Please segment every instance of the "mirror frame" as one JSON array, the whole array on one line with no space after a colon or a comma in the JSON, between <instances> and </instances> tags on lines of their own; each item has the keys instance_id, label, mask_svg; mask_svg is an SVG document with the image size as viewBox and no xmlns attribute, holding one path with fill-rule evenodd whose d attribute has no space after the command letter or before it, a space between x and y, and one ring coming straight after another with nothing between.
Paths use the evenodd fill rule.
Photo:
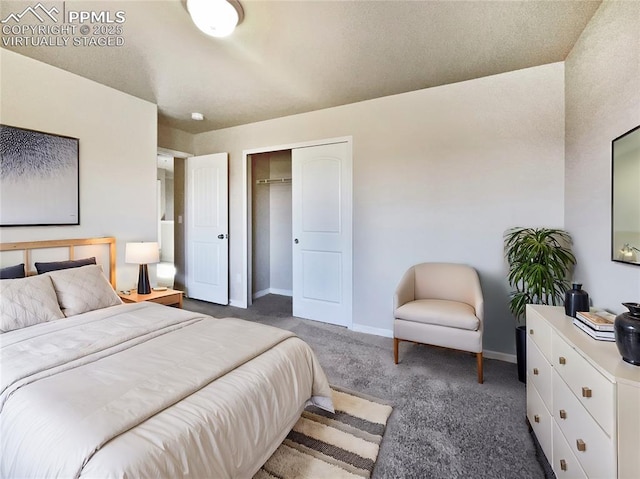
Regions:
<instances>
[{"instance_id":1,"label":"mirror frame","mask_svg":"<svg viewBox=\"0 0 640 479\"><path fill-rule=\"evenodd\" d=\"M615 220L616 214L615 194L616 194L615 176L616 150L615 152L616 143L634 133L637 138L638 143L640 146L640 124L630 130L615 138L611 142L611 251L611 260L618 263L630 265L640 266L640 240L637 244L625 243L621 248L620 241L616 244ZM633 260L625 260L622 258L623 250ZM637 160L640 162L640 153ZM637 208L640 212L640 203ZM638 186L640 189L640 182Z\"/></svg>"}]
</instances>

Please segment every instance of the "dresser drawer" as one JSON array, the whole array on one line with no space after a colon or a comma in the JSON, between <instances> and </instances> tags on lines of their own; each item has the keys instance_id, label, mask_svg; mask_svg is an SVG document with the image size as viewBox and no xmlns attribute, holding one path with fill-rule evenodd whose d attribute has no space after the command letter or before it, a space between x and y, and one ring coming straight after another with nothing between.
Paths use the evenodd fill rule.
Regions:
<instances>
[{"instance_id":1,"label":"dresser drawer","mask_svg":"<svg viewBox=\"0 0 640 479\"><path fill-rule=\"evenodd\" d=\"M543 355L529 335L527 338L527 385L533 384L546 406L550 411L553 409L552 396L552 369L551 365Z\"/></svg>"},{"instance_id":2,"label":"dresser drawer","mask_svg":"<svg viewBox=\"0 0 640 479\"><path fill-rule=\"evenodd\" d=\"M570 449L578 460L583 469L589 477L598 478L616 478L616 449L614 444L615 438L609 437L597 423L565 383L558 373L553 372L553 401L554 407L552 414L555 422L559 427Z\"/></svg>"},{"instance_id":3,"label":"dresser drawer","mask_svg":"<svg viewBox=\"0 0 640 479\"><path fill-rule=\"evenodd\" d=\"M615 386L587 362L583 357L556 334L553 334L553 366L573 393L610 437L614 435L615 413ZM554 404L554 410L558 406Z\"/></svg>"},{"instance_id":4,"label":"dresser drawer","mask_svg":"<svg viewBox=\"0 0 640 479\"><path fill-rule=\"evenodd\" d=\"M528 384L526 388L527 392L527 417L546 457L550 461L552 457L552 419L550 411L546 407L535 387Z\"/></svg>"},{"instance_id":5,"label":"dresser drawer","mask_svg":"<svg viewBox=\"0 0 640 479\"><path fill-rule=\"evenodd\" d=\"M536 344L544 356L550 363L552 360L552 343L551 339L552 331L551 326L534 312L527 314L526 325L527 337L532 339Z\"/></svg>"},{"instance_id":6,"label":"dresser drawer","mask_svg":"<svg viewBox=\"0 0 640 479\"><path fill-rule=\"evenodd\" d=\"M554 420L553 427L553 454L552 467L557 479L586 479L587 476L576 458L558 426Z\"/></svg>"}]
</instances>

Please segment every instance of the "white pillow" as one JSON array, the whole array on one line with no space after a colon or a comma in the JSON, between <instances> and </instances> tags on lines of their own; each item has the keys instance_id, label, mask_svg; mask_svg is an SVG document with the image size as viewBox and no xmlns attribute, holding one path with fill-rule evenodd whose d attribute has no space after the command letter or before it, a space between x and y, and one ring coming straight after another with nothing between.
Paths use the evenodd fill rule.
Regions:
<instances>
[{"instance_id":1,"label":"white pillow","mask_svg":"<svg viewBox=\"0 0 640 479\"><path fill-rule=\"evenodd\" d=\"M89 265L87 266L54 271L44 274L51 278L60 307L63 313L67 317L123 303L111 286L99 265Z\"/></svg>"},{"instance_id":2,"label":"white pillow","mask_svg":"<svg viewBox=\"0 0 640 479\"><path fill-rule=\"evenodd\" d=\"M32 276L26 278L0 280L0 331L5 332L53 320L64 318L64 315L60 309L54 288L51 279L45 276Z\"/></svg>"}]
</instances>

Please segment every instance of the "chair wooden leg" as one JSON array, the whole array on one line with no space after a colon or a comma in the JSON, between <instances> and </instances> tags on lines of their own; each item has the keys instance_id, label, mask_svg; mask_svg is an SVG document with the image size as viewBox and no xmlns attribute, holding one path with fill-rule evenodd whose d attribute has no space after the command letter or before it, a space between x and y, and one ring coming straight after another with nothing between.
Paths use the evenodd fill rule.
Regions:
<instances>
[{"instance_id":1,"label":"chair wooden leg","mask_svg":"<svg viewBox=\"0 0 640 479\"><path fill-rule=\"evenodd\" d=\"M476 353L477 361L478 382L478 383L482 384L483 382L483 354L481 351L480 353Z\"/></svg>"},{"instance_id":2,"label":"chair wooden leg","mask_svg":"<svg viewBox=\"0 0 640 479\"><path fill-rule=\"evenodd\" d=\"M398 353L400 339L394 337L394 363L397 364L398 364Z\"/></svg>"}]
</instances>

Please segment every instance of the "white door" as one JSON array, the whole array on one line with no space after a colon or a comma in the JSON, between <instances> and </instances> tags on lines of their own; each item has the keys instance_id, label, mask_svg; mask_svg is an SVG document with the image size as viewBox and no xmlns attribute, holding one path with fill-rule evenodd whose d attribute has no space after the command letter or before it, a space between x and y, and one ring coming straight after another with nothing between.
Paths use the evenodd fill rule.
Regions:
<instances>
[{"instance_id":1,"label":"white door","mask_svg":"<svg viewBox=\"0 0 640 479\"><path fill-rule=\"evenodd\" d=\"M214 154L187 158L186 212L186 247L187 251L186 284L188 297L221 304L228 305L228 153Z\"/></svg>"},{"instance_id":2,"label":"white door","mask_svg":"<svg viewBox=\"0 0 640 479\"><path fill-rule=\"evenodd\" d=\"M352 176L350 143L344 142L332 144L292 149L292 194L293 270L293 315L299 317L350 327L352 320L352 195L351 190Z\"/></svg>"}]
</instances>

